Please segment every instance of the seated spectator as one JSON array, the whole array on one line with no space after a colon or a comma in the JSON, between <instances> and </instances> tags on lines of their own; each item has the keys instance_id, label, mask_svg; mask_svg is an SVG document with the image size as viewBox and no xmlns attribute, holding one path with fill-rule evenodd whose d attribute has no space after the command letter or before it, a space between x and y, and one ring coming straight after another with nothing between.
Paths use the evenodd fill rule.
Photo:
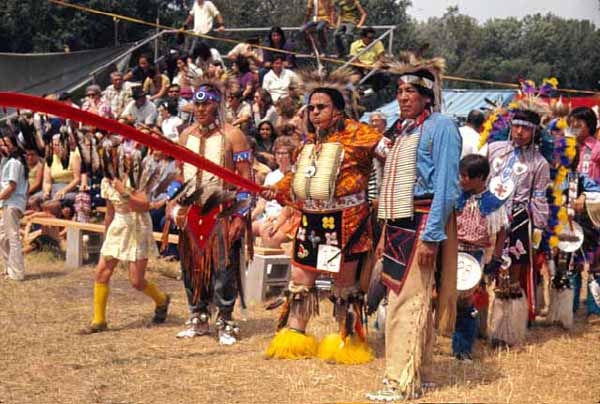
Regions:
<instances>
[{"instance_id":1,"label":"seated spectator","mask_svg":"<svg viewBox=\"0 0 600 404\"><path fill-rule=\"evenodd\" d=\"M385 56L385 50L383 45L379 39L369 50L361 54L366 47L372 44L375 38L375 30L370 27L366 27L361 32L361 38L351 44L350 56L358 56L358 62L364 65L373 66ZM364 84L372 87L373 91L377 93L388 84L389 80L388 76L381 72L374 73L364 82ZM359 81L361 76L367 73L364 69L356 69L357 76L354 80Z\"/></svg>"},{"instance_id":2,"label":"seated spectator","mask_svg":"<svg viewBox=\"0 0 600 404\"><path fill-rule=\"evenodd\" d=\"M156 106L151 102L148 99L144 91L140 86L132 87L132 96L133 100L128 104L122 113L119 121L126 124L137 126L144 126L151 127L155 125L157 114Z\"/></svg>"},{"instance_id":3,"label":"seated spectator","mask_svg":"<svg viewBox=\"0 0 600 404\"><path fill-rule=\"evenodd\" d=\"M199 42L192 56L193 56L194 64L199 68L206 74L209 69L209 66L214 63L219 63L220 66L224 66L222 57L217 49L210 47L207 43L203 42Z\"/></svg>"},{"instance_id":4,"label":"seated spectator","mask_svg":"<svg viewBox=\"0 0 600 404\"><path fill-rule=\"evenodd\" d=\"M257 158L253 159L252 167L253 177L256 184L262 185L264 182L267 175L272 171L270 167L262 162ZM247 141L254 156L256 153L256 141L254 137L248 137Z\"/></svg>"},{"instance_id":5,"label":"seated spectator","mask_svg":"<svg viewBox=\"0 0 600 404\"><path fill-rule=\"evenodd\" d=\"M79 105L73 101L72 95L68 92L62 92L58 95L57 100L68 105L73 108L80 109ZM50 97L51 95L47 96Z\"/></svg>"},{"instance_id":6,"label":"seated spectator","mask_svg":"<svg viewBox=\"0 0 600 404\"><path fill-rule=\"evenodd\" d=\"M172 83L180 86L180 96L187 100L191 100L194 91L193 88L193 81L200 79L203 75L203 72L189 60L188 56L182 55L177 60L178 71Z\"/></svg>"},{"instance_id":7,"label":"seated spectator","mask_svg":"<svg viewBox=\"0 0 600 404\"><path fill-rule=\"evenodd\" d=\"M273 26L268 35L266 47L280 49L289 52L295 52L292 41L287 41L283 30L277 26ZM275 56L280 55L283 57L283 68L292 69L296 67L295 56L291 53L280 53L276 51L268 50L263 50L263 66L265 73L272 67L272 63L274 60Z\"/></svg>"},{"instance_id":8,"label":"seated spectator","mask_svg":"<svg viewBox=\"0 0 600 404\"><path fill-rule=\"evenodd\" d=\"M240 57L234 61L232 65L232 72L242 92L242 98L245 100L250 100L255 90L257 82L255 74L251 71L249 65L248 60L242 57Z\"/></svg>"},{"instance_id":9,"label":"seated spectator","mask_svg":"<svg viewBox=\"0 0 600 404\"><path fill-rule=\"evenodd\" d=\"M273 151L274 144L277 137L277 133L270 121L263 121L258 125L255 140L256 140L255 155L256 159L265 164L271 168L275 168L275 158Z\"/></svg>"},{"instance_id":10,"label":"seated spectator","mask_svg":"<svg viewBox=\"0 0 600 404\"><path fill-rule=\"evenodd\" d=\"M305 103L304 101L304 97L303 86L301 82L295 83L297 82L292 82L289 87L288 91L288 95L294 102L297 109L299 109L303 107Z\"/></svg>"},{"instance_id":11,"label":"seated spectator","mask_svg":"<svg viewBox=\"0 0 600 404\"><path fill-rule=\"evenodd\" d=\"M221 63L217 61L213 61L208 67L208 73L207 75L209 79L218 81L222 84L226 84L229 78L227 71Z\"/></svg>"},{"instance_id":12,"label":"seated spectator","mask_svg":"<svg viewBox=\"0 0 600 404\"><path fill-rule=\"evenodd\" d=\"M182 119L177 116L178 112L178 105L176 100L171 100L167 101L164 101L160 104L158 109L161 120L161 126L162 134L167 138L172 141L177 143L179 139L180 128L183 124Z\"/></svg>"},{"instance_id":13,"label":"seated spectator","mask_svg":"<svg viewBox=\"0 0 600 404\"><path fill-rule=\"evenodd\" d=\"M93 113L100 116L107 118L114 118L109 104L102 98L102 94L100 86L96 85L91 85L86 87L86 98L82 105L81 109L84 111Z\"/></svg>"},{"instance_id":14,"label":"seated spectator","mask_svg":"<svg viewBox=\"0 0 600 404\"><path fill-rule=\"evenodd\" d=\"M273 125L275 125L277 118L277 112L270 95L265 89L259 89L255 92L252 107L253 118L255 127L258 127L259 124L264 121L269 121Z\"/></svg>"},{"instance_id":15,"label":"seated spectator","mask_svg":"<svg viewBox=\"0 0 600 404\"><path fill-rule=\"evenodd\" d=\"M131 90L128 85L124 85L123 75L120 71L115 71L110 74L111 84L104 90L103 97L104 101L109 107L114 117L119 117L122 112L131 99Z\"/></svg>"},{"instance_id":16,"label":"seated spectator","mask_svg":"<svg viewBox=\"0 0 600 404\"><path fill-rule=\"evenodd\" d=\"M307 47L312 53L313 49L313 43L315 48L316 46L319 54L324 55L327 48L327 29L334 24L334 9L332 6L331 0L307 0L307 9L301 31L305 36ZM312 33L315 31L318 37L318 42L313 38Z\"/></svg>"},{"instance_id":17,"label":"seated spectator","mask_svg":"<svg viewBox=\"0 0 600 404\"><path fill-rule=\"evenodd\" d=\"M26 150L25 155L26 163L28 167L28 197L29 197L41 191L43 182L44 166L41 160L39 155L36 150ZM30 206L28 200L28 209L34 208Z\"/></svg>"},{"instance_id":18,"label":"seated spectator","mask_svg":"<svg viewBox=\"0 0 600 404\"><path fill-rule=\"evenodd\" d=\"M67 200L72 203L75 199L78 188L81 182L81 159L77 149L70 152L66 144L61 144L59 135L55 135L52 140L52 151L51 164L44 167L44 175L42 189L42 194L43 200L52 199L58 201L63 200Z\"/></svg>"},{"instance_id":19,"label":"seated spectator","mask_svg":"<svg viewBox=\"0 0 600 404\"><path fill-rule=\"evenodd\" d=\"M180 50L176 48L170 48L165 58L164 63L166 67L166 72L171 82L176 75L178 71L177 63L177 59L181 56Z\"/></svg>"},{"instance_id":20,"label":"seated spectator","mask_svg":"<svg viewBox=\"0 0 600 404\"><path fill-rule=\"evenodd\" d=\"M149 100L155 103L159 103L161 100L167 96L168 89L170 85L170 81L167 75L162 74L158 66L155 68L151 68L150 73L151 77L146 78L143 84L143 89L149 96Z\"/></svg>"},{"instance_id":21,"label":"seated spectator","mask_svg":"<svg viewBox=\"0 0 600 404\"><path fill-rule=\"evenodd\" d=\"M189 104L190 108L191 106L190 102L180 97L180 92L181 90L179 84L171 84L168 90L167 95L167 101L173 100L177 103L178 107L178 116L183 120L181 121L187 122L192 114L185 108Z\"/></svg>"},{"instance_id":22,"label":"seated spectator","mask_svg":"<svg viewBox=\"0 0 600 404\"><path fill-rule=\"evenodd\" d=\"M230 61L234 62L241 58L243 58L247 60L249 64L249 67L252 72L258 73L260 65L261 67L264 61L263 50L255 46L259 45L260 41L259 37L252 37L246 42L237 44L235 47L228 52L227 57Z\"/></svg>"},{"instance_id":23,"label":"seated spectator","mask_svg":"<svg viewBox=\"0 0 600 404\"><path fill-rule=\"evenodd\" d=\"M379 133L384 134L386 130L387 126L387 120L386 116L383 112L379 111L375 111L370 115L369 120L369 125L379 132Z\"/></svg>"},{"instance_id":24,"label":"seated spectator","mask_svg":"<svg viewBox=\"0 0 600 404\"><path fill-rule=\"evenodd\" d=\"M375 30L370 27L364 27L361 32L361 38L355 41L351 44L350 53L351 56L359 55L366 48L375 40ZM385 53L385 48L379 39L368 51L367 51L358 56L358 61L365 65L373 65L384 57Z\"/></svg>"},{"instance_id":25,"label":"seated spectator","mask_svg":"<svg viewBox=\"0 0 600 404\"><path fill-rule=\"evenodd\" d=\"M299 109L294 101L291 97L287 96L283 96L278 99L275 103L275 107L277 112L277 120L274 127L278 128L287 124L295 115Z\"/></svg>"},{"instance_id":26,"label":"seated spectator","mask_svg":"<svg viewBox=\"0 0 600 404\"><path fill-rule=\"evenodd\" d=\"M267 201L260 197L256 206L252 211L253 229L254 234L260 237L261 241L261 246L273 248L277 248L281 247L281 243L293 240L293 234L300 220L300 216L295 209L288 207L283 207L275 200ZM265 186L273 185L279 181L292 169L294 152L296 148L294 141L288 137L280 137L276 139L274 146L275 156L278 168L266 176L264 183Z\"/></svg>"},{"instance_id":27,"label":"seated spectator","mask_svg":"<svg viewBox=\"0 0 600 404\"><path fill-rule=\"evenodd\" d=\"M24 213L23 220L25 226L22 232L23 237L23 252L28 253L43 245L46 246L54 246L60 253L64 254L67 249L66 237L67 227L49 226L40 226L32 224L31 220L35 218L53 218L58 219L71 220L74 214L73 201L66 200L56 201L51 201L42 202L40 211L28 211Z\"/></svg>"},{"instance_id":28,"label":"seated spectator","mask_svg":"<svg viewBox=\"0 0 600 404\"><path fill-rule=\"evenodd\" d=\"M252 116L252 112L250 104L246 101L243 100L241 91L238 89L234 89L227 94L226 117L226 121L232 125L237 127L247 135L249 132Z\"/></svg>"},{"instance_id":29,"label":"seated spectator","mask_svg":"<svg viewBox=\"0 0 600 404\"><path fill-rule=\"evenodd\" d=\"M138 64L127 73L124 75L123 80L128 81L142 85L146 79L146 78L151 77L150 64L150 59L148 55L143 54L138 57Z\"/></svg>"},{"instance_id":30,"label":"seated spectator","mask_svg":"<svg viewBox=\"0 0 600 404\"><path fill-rule=\"evenodd\" d=\"M289 87L293 84L298 84L300 80L298 76L291 70L283 67L283 58L280 54L274 57L274 58L271 70L265 75L262 86L271 96L275 103L280 97L289 95Z\"/></svg>"},{"instance_id":31,"label":"seated spectator","mask_svg":"<svg viewBox=\"0 0 600 404\"><path fill-rule=\"evenodd\" d=\"M337 16L336 29L334 33L334 37L337 53L337 57L341 59L346 57L348 53L350 44L353 42L354 35L354 31L361 28L366 19L367 15L359 0L339 0L335 2L337 9Z\"/></svg>"}]
</instances>

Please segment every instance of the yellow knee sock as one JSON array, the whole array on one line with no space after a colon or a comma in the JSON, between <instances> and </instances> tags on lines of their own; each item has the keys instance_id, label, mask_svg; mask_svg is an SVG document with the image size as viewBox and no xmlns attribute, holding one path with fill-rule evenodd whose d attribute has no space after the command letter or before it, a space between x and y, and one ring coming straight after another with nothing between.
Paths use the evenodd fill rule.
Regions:
<instances>
[{"instance_id":1,"label":"yellow knee sock","mask_svg":"<svg viewBox=\"0 0 600 404\"><path fill-rule=\"evenodd\" d=\"M94 282L94 315L92 323L97 325L106 323L106 308L108 299L109 291L109 284Z\"/></svg>"},{"instance_id":2,"label":"yellow knee sock","mask_svg":"<svg viewBox=\"0 0 600 404\"><path fill-rule=\"evenodd\" d=\"M160 290L157 285L152 282L148 281L143 291L144 294L152 298L157 306L160 306L165 302L166 298L166 294L161 291Z\"/></svg>"}]
</instances>

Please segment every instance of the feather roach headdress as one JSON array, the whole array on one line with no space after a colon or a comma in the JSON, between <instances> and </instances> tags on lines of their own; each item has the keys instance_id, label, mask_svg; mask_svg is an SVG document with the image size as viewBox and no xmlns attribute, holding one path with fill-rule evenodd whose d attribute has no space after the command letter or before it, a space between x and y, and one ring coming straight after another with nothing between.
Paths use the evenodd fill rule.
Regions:
<instances>
[{"instance_id":1,"label":"feather roach headdress","mask_svg":"<svg viewBox=\"0 0 600 404\"><path fill-rule=\"evenodd\" d=\"M358 96L351 81L351 76L356 73L350 68L339 68L329 73L319 69L300 71L300 75L305 93L311 95L316 92L322 92L328 94L337 109L345 112L347 116L357 119L359 115Z\"/></svg>"},{"instance_id":2,"label":"feather roach headdress","mask_svg":"<svg viewBox=\"0 0 600 404\"><path fill-rule=\"evenodd\" d=\"M442 76L446 67L445 59L438 57L430 59L422 59L412 52L403 52L395 59L384 60L382 67L390 73L398 76L398 79L418 87L426 94L430 95L433 103L432 107L435 112L440 112L442 103Z\"/></svg>"},{"instance_id":3,"label":"feather roach headdress","mask_svg":"<svg viewBox=\"0 0 600 404\"><path fill-rule=\"evenodd\" d=\"M499 105L492 105L493 108L484 125L483 131L480 137L480 147L489 142L500 140L505 140L508 138L510 126L516 124L539 129L542 117L551 113L551 110L548 104L543 98L549 96L557 90L558 81L554 78L544 80L541 86L537 88L534 82L529 80L520 80L520 89L515 99L506 107Z\"/></svg>"}]
</instances>

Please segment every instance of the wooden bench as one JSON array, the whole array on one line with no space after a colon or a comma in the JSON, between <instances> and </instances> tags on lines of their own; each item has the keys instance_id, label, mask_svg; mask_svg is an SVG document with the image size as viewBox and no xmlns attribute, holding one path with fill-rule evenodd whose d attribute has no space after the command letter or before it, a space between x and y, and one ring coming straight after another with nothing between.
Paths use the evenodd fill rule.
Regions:
<instances>
[{"instance_id":1,"label":"wooden bench","mask_svg":"<svg viewBox=\"0 0 600 404\"><path fill-rule=\"evenodd\" d=\"M35 218L26 219L28 222L45 226L63 227L67 229L67 243L65 267L68 269L75 269L81 267L83 262L82 239L82 231L104 234L105 228L104 224L90 223L82 223L70 220L44 217L33 217ZM177 235L169 234L168 239L169 243L177 244L179 239ZM161 241L163 233L155 232L153 234L155 241Z\"/></svg>"}]
</instances>

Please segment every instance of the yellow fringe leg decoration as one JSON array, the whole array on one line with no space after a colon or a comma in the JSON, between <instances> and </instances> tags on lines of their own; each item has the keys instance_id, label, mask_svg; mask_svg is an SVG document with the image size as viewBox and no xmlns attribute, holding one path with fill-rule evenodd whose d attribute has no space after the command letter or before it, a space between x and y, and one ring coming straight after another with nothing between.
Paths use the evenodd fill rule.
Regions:
<instances>
[{"instance_id":1,"label":"yellow fringe leg decoration","mask_svg":"<svg viewBox=\"0 0 600 404\"><path fill-rule=\"evenodd\" d=\"M372 350L368 345L366 341L354 334L346 336L343 340L339 333L333 333L326 336L319 345L317 356L324 361L342 364L346 364L350 365L368 363L374 359L374 354Z\"/></svg>"},{"instance_id":2,"label":"yellow fringe leg decoration","mask_svg":"<svg viewBox=\"0 0 600 404\"><path fill-rule=\"evenodd\" d=\"M287 328L279 330L272 341L265 354L267 358L288 359L305 359L317 356L318 344L316 340L313 336L305 334L301 332Z\"/></svg>"}]
</instances>

